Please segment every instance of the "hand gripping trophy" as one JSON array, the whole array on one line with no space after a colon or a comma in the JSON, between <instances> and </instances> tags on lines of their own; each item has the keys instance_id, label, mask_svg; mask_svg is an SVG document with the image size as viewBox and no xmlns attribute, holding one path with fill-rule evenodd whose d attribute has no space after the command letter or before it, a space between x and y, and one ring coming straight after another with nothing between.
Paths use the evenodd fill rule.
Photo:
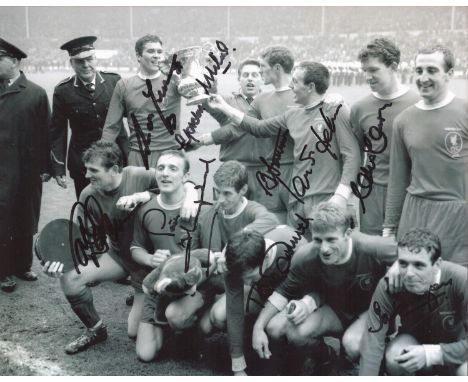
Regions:
<instances>
[{"instance_id":1,"label":"hand gripping trophy","mask_svg":"<svg viewBox=\"0 0 468 382\"><path fill-rule=\"evenodd\" d=\"M203 69L200 63L200 59L207 61L209 51L216 49L210 44L205 44L203 47L199 46L194 46L182 49L176 52L177 59L183 66L180 83L178 87L179 92L183 97L187 99L187 106L189 106L202 103L210 98L201 84L196 81L203 78Z\"/></svg>"}]
</instances>

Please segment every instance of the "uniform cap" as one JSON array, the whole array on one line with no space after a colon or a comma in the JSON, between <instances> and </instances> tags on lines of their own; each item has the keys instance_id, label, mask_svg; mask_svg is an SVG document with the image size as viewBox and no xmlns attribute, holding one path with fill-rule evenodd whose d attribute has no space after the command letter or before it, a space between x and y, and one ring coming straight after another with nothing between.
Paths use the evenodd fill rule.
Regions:
<instances>
[{"instance_id":1,"label":"uniform cap","mask_svg":"<svg viewBox=\"0 0 468 382\"><path fill-rule=\"evenodd\" d=\"M59 49L67 50L71 58L76 58L80 59L83 58L88 57L94 54L95 49L93 43L97 40L97 36L83 36L85 37L80 37L69 41L62 45Z\"/></svg>"},{"instance_id":2,"label":"uniform cap","mask_svg":"<svg viewBox=\"0 0 468 382\"><path fill-rule=\"evenodd\" d=\"M27 57L26 53L25 53L21 50L15 46L5 40L1 38L0 39L0 55L5 55L10 56L16 58L20 60Z\"/></svg>"}]
</instances>

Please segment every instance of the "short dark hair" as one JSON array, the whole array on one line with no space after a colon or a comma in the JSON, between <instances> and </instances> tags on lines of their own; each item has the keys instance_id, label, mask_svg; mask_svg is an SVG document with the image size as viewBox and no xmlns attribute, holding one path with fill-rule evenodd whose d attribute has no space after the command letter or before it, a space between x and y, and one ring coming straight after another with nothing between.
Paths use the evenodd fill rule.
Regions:
<instances>
[{"instance_id":1,"label":"short dark hair","mask_svg":"<svg viewBox=\"0 0 468 382\"><path fill-rule=\"evenodd\" d=\"M213 177L214 183L219 187L233 187L238 193L242 188L242 187L248 183L248 179L247 170L245 166L239 162L234 160L230 160L223 163L214 174Z\"/></svg>"},{"instance_id":2,"label":"short dark hair","mask_svg":"<svg viewBox=\"0 0 468 382\"><path fill-rule=\"evenodd\" d=\"M108 170L115 165L117 165L119 169L119 173L123 167L123 158L122 151L116 143L99 140L93 143L84 153L82 158L84 163L88 163L97 159L101 159L102 166Z\"/></svg>"},{"instance_id":3,"label":"short dark hair","mask_svg":"<svg viewBox=\"0 0 468 382\"><path fill-rule=\"evenodd\" d=\"M172 149L170 150L166 150L161 153L158 159L162 157L163 156L170 155L178 157L182 159L183 159L184 167L183 171L185 175L190 169L190 163L188 158L184 152L180 150L176 150Z\"/></svg>"},{"instance_id":4,"label":"short dark hair","mask_svg":"<svg viewBox=\"0 0 468 382\"><path fill-rule=\"evenodd\" d=\"M438 236L427 229L419 228L414 228L404 234L402 238L398 242L398 248L407 248L411 252L415 253L419 253L423 248L430 254L430 259L433 265L441 255L441 247L440 240Z\"/></svg>"},{"instance_id":5,"label":"short dark hair","mask_svg":"<svg viewBox=\"0 0 468 382\"><path fill-rule=\"evenodd\" d=\"M249 58L242 60L238 67L238 77L240 77L243 67L247 65L254 65L260 68L260 62L257 60L252 58Z\"/></svg>"},{"instance_id":6,"label":"short dark hair","mask_svg":"<svg viewBox=\"0 0 468 382\"><path fill-rule=\"evenodd\" d=\"M352 220L350 214L346 212L346 210L332 203L328 202L322 202L317 205L314 209L311 218L312 216L311 228L312 232L318 232L322 233L335 230L335 229L341 229L343 233L349 228L351 228L351 224Z\"/></svg>"},{"instance_id":7,"label":"short dark hair","mask_svg":"<svg viewBox=\"0 0 468 382\"><path fill-rule=\"evenodd\" d=\"M159 44L163 45L162 41L159 37L155 35L148 34L138 39L135 44L135 51L137 56L141 56L143 52L145 44L152 42L157 43L161 43Z\"/></svg>"},{"instance_id":8,"label":"short dark hair","mask_svg":"<svg viewBox=\"0 0 468 382\"><path fill-rule=\"evenodd\" d=\"M271 46L266 48L261 52L260 57L267 62L271 66L278 64L283 68L284 72L290 74L294 66L294 57L290 49L284 46Z\"/></svg>"},{"instance_id":9,"label":"short dark hair","mask_svg":"<svg viewBox=\"0 0 468 382\"><path fill-rule=\"evenodd\" d=\"M296 69L302 69L304 72L304 84L309 85L307 84L314 83L315 85L315 89L318 94L324 94L329 87L329 83L330 75L328 69L323 64L315 62L309 61L303 61L297 65Z\"/></svg>"},{"instance_id":10,"label":"short dark hair","mask_svg":"<svg viewBox=\"0 0 468 382\"><path fill-rule=\"evenodd\" d=\"M447 72L454 67L455 59L452 51L448 48L444 46L440 45L434 45L432 46L426 47L419 49L417 54L416 57L420 54L430 54L438 52L442 53L443 55L445 70L445 72Z\"/></svg>"},{"instance_id":11,"label":"short dark hair","mask_svg":"<svg viewBox=\"0 0 468 382\"><path fill-rule=\"evenodd\" d=\"M265 241L263 235L256 231L247 230L245 231L241 231L233 235L227 244L225 254L227 270L234 275L242 277L245 272L256 267L261 266L265 256Z\"/></svg>"},{"instance_id":12,"label":"short dark hair","mask_svg":"<svg viewBox=\"0 0 468 382\"><path fill-rule=\"evenodd\" d=\"M389 39L385 38L376 38L366 45L366 47L361 50L358 55L358 60L362 62L367 60L371 57L379 58L387 67L394 63L399 64L400 60L400 51L393 41Z\"/></svg>"}]
</instances>

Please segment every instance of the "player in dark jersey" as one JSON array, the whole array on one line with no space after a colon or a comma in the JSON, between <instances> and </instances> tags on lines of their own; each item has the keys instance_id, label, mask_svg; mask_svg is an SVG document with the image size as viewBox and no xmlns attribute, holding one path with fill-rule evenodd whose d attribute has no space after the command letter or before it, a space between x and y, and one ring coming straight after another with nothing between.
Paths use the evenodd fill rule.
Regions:
<instances>
[{"instance_id":1,"label":"player in dark jersey","mask_svg":"<svg viewBox=\"0 0 468 382\"><path fill-rule=\"evenodd\" d=\"M362 171L366 176L359 175L360 179L354 181L356 186L362 185L361 191L354 187L353 192L360 200L360 231L367 234L381 235L384 221L390 158L390 153L393 121L400 112L419 101L419 97L416 92L401 84L398 75L398 67L400 60L400 51L394 43L386 38L376 38L369 43L359 53L358 58L361 62L361 66L372 93L352 105L350 116L351 125L360 145L362 154L366 156L363 166L371 171L370 177L367 172Z\"/></svg>"},{"instance_id":2,"label":"player in dark jersey","mask_svg":"<svg viewBox=\"0 0 468 382\"><path fill-rule=\"evenodd\" d=\"M133 216L126 207L133 207L140 202L150 200L150 194L145 191L158 187L154 169L147 170L141 167L122 167L123 160L121 151L115 143L97 141L86 151L83 159L87 170L86 176L90 179L90 184L82 191L76 213L74 217L77 222L87 216L84 220L89 226L82 226L89 233L85 236L99 235L98 243L94 243L97 248L104 248L108 237L108 251L99 257L99 266L90 261L87 266L79 266L79 273L74 269L62 274L63 264L56 262L44 264L44 271L47 275L60 278L61 287L74 312L87 327L87 332L68 345L64 350L69 354L77 353L107 338L107 329L95 308L91 289L86 286L88 282L117 280L136 271L136 263L131 259L130 248L133 231ZM141 310L136 305L129 316L129 335L132 336L131 328L139 321ZM193 207L193 201L198 199L197 193L193 191L193 185L188 183L187 188L192 190L188 199ZM108 226L103 220L106 215L113 226Z\"/></svg>"},{"instance_id":3,"label":"player in dark jersey","mask_svg":"<svg viewBox=\"0 0 468 382\"><path fill-rule=\"evenodd\" d=\"M352 233L350 218L344 210L328 202L319 204L313 212L311 225L313 234L313 241L299 249L293 258L291 268L286 279L268 299L254 326L253 337L253 347L260 357L268 359L272 354L269 347L269 337L276 340L286 338L288 342L303 350L311 346L329 354L324 348L323 337L327 335L340 336L344 352L343 356L356 361L359 356L359 344L365 329L365 315L374 289L378 281L384 274L386 265L391 265L396 257L396 244L393 240L367 235L357 232Z\"/></svg>"},{"instance_id":4,"label":"player in dark jersey","mask_svg":"<svg viewBox=\"0 0 468 382\"><path fill-rule=\"evenodd\" d=\"M178 90L180 79L175 70L170 80L168 81L168 73L164 73L161 69L165 56L161 38L154 35L146 35L137 40L135 47L135 51L139 65L139 71L136 75L119 80L116 85L110 103L101 139L108 141L115 141L118 135L123 117L127 117L130 131L129 139L130 143L130 151L128 160L130 165L139 166L144 166L143 154L140 149L139 139L151 137L148 147L150 151L148 161L150 167L155 167L160 154L164 151L170 149L177 149L179 146L173 135L179 133L180 120L181 96ZM163 116L168 119L171 115L176 116L174 124L174 131L170 133L159 114L151 97L146 97L142 94L149 92L149 87L151 87ZM163 87L167 88L164 96L158 97L159 92L163 93ZM136 136L140 130L140 137ZM169 82L164 86L165 81Z\"/></svg>"},{"instance_id":5,"label":"player in dark jersey","mask_svg":"<svg viewBox=\"0 0 468 382\"><path fill-rule=\"evenodd\" d=\"M404 287L397 293L392 294L387 290L385 279L380 280L369 308L366 328L361 345L360 375L378 375L382 360L385 355L385 372L390 375L467 375L467 364L468 348L466 336L468 304L466 268L448 261L443 261L441 257L441 246L439 238L428 230L414 229L405 234L398 243L398 263ZM388 344L386 340L389 324L397 314L402 322L397 335Z\"/></svg>"},{"instance_id":6,"label":"player in dark jersey","mask_svg":"<svg viewBox=\"0 0 468 382\"><path fill-rule=\"evenodd\" d=\"M139 359L147 362L154 359L163 346L163 330L160 322L155 322L155 315L160 317L175 330L183 330L188 328L196 322L196 313L204 305L204 295L198 292L180 298L173 304L168 301L163 305L157 297L144 295L141 286L141 282L148 273L157 268L169 258L177 254L184 253L187 244L186 231L191 229L193 222L180 217L180 208L185 197L184 182L189 175L190 163L182 151L169 150L162 153L158 160L156 167L156 178L161 193L140 208L135 221L133 239L131 247L132 257L141 266L131 279L139 284L134 303L140 305L143 311L138 327L136 350Z\"/></svg>"},{"instance_id":7,"label":"player in dark jersey","mask_svg":"<svg viewBox=\"0 0 468 382\"><path fill-rule=\"evenodd\" d=\"M244 317L256 317L267 299L274 290L286 277L290 262L295 250L306 243L305 239L301 238L301 234L286 225L280 225L263 235L256 231L244 230L233 235L226 245L225 252L226 273L224 273L226 293L213 306L203 328L206 333L210 333L214 328L223 329L227 327L234 375L245 375L246 362L244 356L243 342L244 332Z\"/></svg>"},{"instance_id":8,"label":"player in dark jersey","mask_svg":"<svg viewBox=\"0 0 468 382\"><path fill-rule=\"evenodd\" d=\"M449 92L449 82L453 75L455 60L451 51L443 46L435 46L427 49L420 50L416 57L415 63L416 83L422 100L399 114L394 123L390 164L390 172L384 229L384 235L397 235L397 239L413 227L426 228L437 234L441 242L443 259L468 266L468 204L467 200L468 180L467 172L468 150L468 103Z\"/></svg>"}]
</instances>

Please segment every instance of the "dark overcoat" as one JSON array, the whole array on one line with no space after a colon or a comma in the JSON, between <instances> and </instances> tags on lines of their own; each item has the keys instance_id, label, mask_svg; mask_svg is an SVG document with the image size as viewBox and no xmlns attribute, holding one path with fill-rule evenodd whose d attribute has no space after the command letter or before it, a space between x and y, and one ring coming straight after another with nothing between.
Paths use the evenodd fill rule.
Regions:
<instances>
[{"instance_id":1,"label":"dark overcoat","mask_svg":"<svg viewBox=\"0 0 468 382\"><path fill-rule=\"evenodd\" d=\"M96 73L95 94L90 93L76 75L70 77L59 83L54 89L52 119L50 130L51 152L52 159L53 175L65 176L65 160L67 152L67 138L68 124L70 125L71 133L67 159L67 167L72 178L84 177L85 171L82 155L91 144L101 138L103 127L115 85L121 77L117 74L99 71ZM120 135L116 141L125 157L129 150L127 133L122 122Z\"/></svg>"},{"instance_id":2,"label":"dark overcoat","mask_svg":"<svg viewBox=\"0 0 468 382\"><path fill-rule=\"evenodd\" d=\"M37 232L42 192L41 174L50 172L50 163L48 145L48 128L50 121L50 109L47 95L44 89L27 79L22 71L20 76L0 97L0 243L12 237L32 235Z\"/></svg>"}]
</instances>

